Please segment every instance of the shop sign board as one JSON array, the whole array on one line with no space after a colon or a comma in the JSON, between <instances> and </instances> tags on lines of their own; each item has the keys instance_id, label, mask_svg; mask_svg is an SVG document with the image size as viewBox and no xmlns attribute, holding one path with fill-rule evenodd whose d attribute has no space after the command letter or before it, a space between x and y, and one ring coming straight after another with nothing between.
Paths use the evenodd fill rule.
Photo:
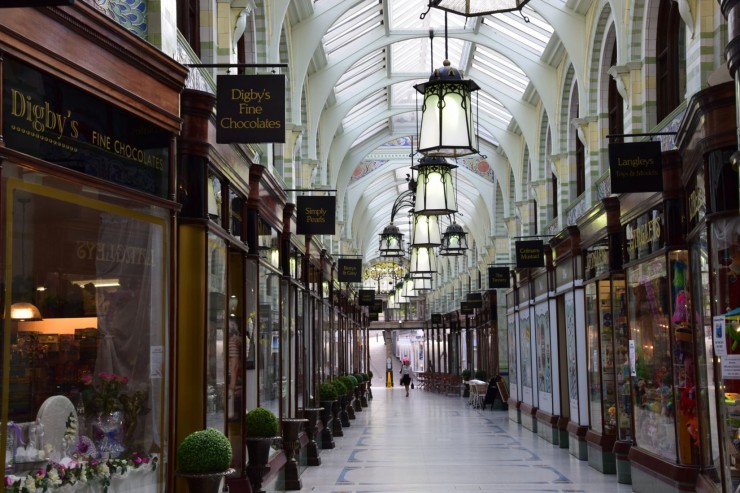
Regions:
<instances>
[{"instance_id":1,"label":"shop sign board","mask_svg":"<svg viewBox=\"0 0 740 493\"><path fill-rule=\"evenodd\" d=\"M442 323L442 317L441 313L432 313L431 316L431 323L435 325L443 324Z\"/></svg>"},{"instance_id":2,"label":"shop sign board","mask_svg":"<svg viewBox=\"0 0 740 493\"><path fill-rule=\"evenodd\" d=\"M337 280L340 282L345 282L349 283L354 282L362 282L362 258L339 258L337 266L338 264Z\"/></svg>"},{"instance_id":3,"label":"shop sign board","mask_svg":"<svg viewBox=\"0 0 740 493\"><path fill-rule=\"evenodd\" d=\"M331 235L335 234L336 196L316 196L298 195L296 203L296 211L297 215L296 230L296 234L303 235L319 235L326 234Z\"/></svg>"},{"instance_id":4,"label":"shop sign board","mask_svg":"<svg viewBox=\"0 0 740 493\"><path fill-rule=\"evenodd\" d=\"M659 141L646 141L648 142L609 143L609 157L612 193L645 192L658 192L663 190L661 145Z\"/></svg>"},{"instance_id":5,"label":"shop sign board","mask_svg":"<svg viewBox=\"0 0 740 493\"><path fill-rule=\"evenodd\" d=\"M510 269L507 267L488 267L489 283L489 289L510 289Z\"/></svg>"},{"instance_id":6,"label":"shop sign board","mask_svg":"<svg viewBox=\"0 0 740 493\"><path fill-rule=\"evenodd\" d=\"M59 78L38 70L6 55L3 62L2 79L2 125L6 147L81 173L159 197L169 198L170 132L108 103L92 94L81 90Z\"/></svg>"},{"instance_id":7,"label":"shop sign board","mask_svg":"<svg viewBox=\"0 0 740 493\"><path fill-rule=\"evenodd\" d=\"M381 299L375 299L372 304L372 305L369 306L369 313L373 313L377 314L382 312L383 310L383 300Z\"/></svg>"},{"instance_id":8,"label":"shop sign board","mask_svg":"<svg viewBox=\"0 0 740 493\"><path fill-rule=\"evenodd\" d=\"M371 321L378 321L379 319L379 314L377 313L372 313L372 312L368 314L368 320Z\"/></svg>"},{"instance_id":9,"label":"shop sign board","mask_svg":"<svg viewBox=\"0 0 740 493\"><path fill-rule=\"evenodd\" d=\"M474 308L482 308L483 304L482 295L481 293L468 293L466 297L466 302Z\"/></svg>"},{"instance_id":10,"label":"shop sign board","mask_svg":"<svg viewBox=\"0 0 740 493\"><path fill-rule=\"evenodd\" d=\"M216 139L217 143L285 143L285 74L263 74L261 75L218 75L217 80L217 118Z\"/></svg>"},{"instance_id":11,"label":"shop sign board","mask_svg":"<svg viewBox=\"0 0 740 493\"><path fill-rule=\"evenodd\" d=\"M460 306L460 313L464 315L470 315L474 314L474 305L467 301L461 301Z\"/></svg>"},{"instance_id":12,"label":"shop sign board","mask_svg":"<svg viewBox=\"0 0 740 493\"><path fill-rule=\"evenodd\" d=\"M664 247L664 239L665 229L663 225L663 211L659 208L655 208L643 214L624 226L625 234L626 250L627 256L626 261L634 261L650 255L660 249Z\"/></svg>"},{"instance_id":13,"label":"shop sign board","mask_svg":"<svg viewBox=\"0 0 740 493\"><path fill-rule=\"evenodd\" d=\"M359 306L371 306L375 300L375 290L364 290L360 289L358 296L358 302Z\"/></svg>"},{"instance_id":14,"label":"shop sign board","mask_svg":"<svg viewBox=\"0 0 740 493\"><path fill-rule=\"evenodd\" d=\"M535 268L544 267L544 245L542 240L521 240L515 242L516 268Z\"/></svg>"}]
</instances>

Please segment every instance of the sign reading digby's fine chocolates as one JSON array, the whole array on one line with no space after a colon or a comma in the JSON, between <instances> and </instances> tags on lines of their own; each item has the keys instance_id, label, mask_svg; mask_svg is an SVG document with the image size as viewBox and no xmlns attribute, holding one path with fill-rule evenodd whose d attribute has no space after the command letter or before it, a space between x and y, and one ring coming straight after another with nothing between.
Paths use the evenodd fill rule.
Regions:
<instances>
[{"instance_id":1,"label":"sign reading digby's fine chocolates","mask_svg":"<svg viewBox=\"0 0 740 493\"><path fill-rule=\"evenodd\" d=\"M336 196L312 196L298 195L296 203L296 212L297 216L296 229L296 234L303 235L317 235L326 234L331 235L335 234L335 222L336 200Z\"/></svg>"},{"instance_id":2,"label":"sign reading digby's fine chocolates","mask_svg":"<svg viewBox=\"0 0 740 493\"><path fill-rule=\"evenodd\" d=\"M216 139L218 143L285 143L285 74L266 74L264 75L218 75L217 80L217 131Z\"/></svg>"}]
</instances>

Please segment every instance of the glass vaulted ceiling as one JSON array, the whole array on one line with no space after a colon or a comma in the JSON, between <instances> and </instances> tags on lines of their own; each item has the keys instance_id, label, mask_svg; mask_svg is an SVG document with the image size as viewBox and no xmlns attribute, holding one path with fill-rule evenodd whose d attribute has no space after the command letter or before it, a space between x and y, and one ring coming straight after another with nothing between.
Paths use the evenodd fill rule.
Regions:
<instances>
[{"instance_id":1,"label":"glass vaulted ceiling","mask_svg":"<svg viewBox=\"0 0 740 493\"><path fill-rule=\"evenodd\" d=\"M479 136L490 152L498 148L497 135L519 127L504 102L510 99L526 99L530 104L537 100L530 81L511 52L530 61L542 58L553 35L553 29L536 11L537 1L530 2L521 12L473 18L447 14L448 37L445 44L445 13L436 9L427 10L428 0L366 0L359 2L315 0L316 7L333 3L344 10L347 3L355 4L335 21L322 38L324 56L328 66L357 58L335 83L326 107L342 107L342 120L335 134L351 136L352 144L347 156L357 156L355 150L362 149L360 161L371 159L374 168L349 186L348 214L356 247L362 250L366 261L377 257L377 236L390 221L391 209L396 198L406 187L405 175L410 172L411 136L416 134L418 102L414 85L427 80L432 70L441 66L446 55L453 65L482 87L477 93ZM457 179L465 193L460 199L458 222L471 228L473 222L483 223L492 219L480 218L481 193L480 176L461 168ZM397 215L396 222L408 238L407 212ZM511 48L508 56L496 51L494 41ZM362 166L361 162L345 163L341 166Z\"/></svg>"}]
</instances>

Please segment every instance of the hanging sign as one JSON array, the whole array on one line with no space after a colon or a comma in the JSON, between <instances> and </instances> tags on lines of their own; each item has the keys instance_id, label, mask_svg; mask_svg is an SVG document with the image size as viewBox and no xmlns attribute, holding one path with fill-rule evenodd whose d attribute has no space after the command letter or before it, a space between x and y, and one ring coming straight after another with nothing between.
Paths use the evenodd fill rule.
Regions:
<instances>
[{"instance_id":1,"label":"hanging sign","mask_svg":"<svg viewBox=\"0 0 740 493\"><path fill-rule=\"evenodd\" d=\"M372 313L372 312L368 314L368 320L372 322L373 321L378 321L379 319L379 314L377 313Z\"/></svg>"},{"instance_id":2,"label":"hanging sign","mask_svg":"<svg viewBox=\"0 0 740 493\"><path fill-rule=\"evenodd\" d=\"M216 141L220 143L285 143L285 74L265 74L263 75L217 75L217 118Z\"/></svg>"},{"instance_id":3,"label":"hanging sign","mask_svg":"<svg viewBox=\"0 0 740 493\"><path fill-rule=\"evenodd\" d=\"M461 301L460 306L460 313L464 315L470 315L474 314L474 307L470 302L466 301Z\"/></svg>"},{"instance_id":4,"label":"hanging sign","mask_svg":"<svg viewBox=\"0 0 740 493\"><path fill-rule=\"evenodd\" d=\"M432 313L431 316L431 323L435 325L441 324L442 322L442 317L441 313Z\"/></svg>"},{"instance_id":5,"label":"hanging sign","mask_svg":"<svg viewBox=\"0 0 740 493\"><path fill-rule=\"evenodd\" d=\"M544 267L544 245L542 240L526 240L524 241L516 241L515 244L516 268L533 268Z\"/></svg>"},{"instance_id":6,"label":"hanging sign","mask_svg":"<svg viewBox=\"0 0 740 493\"><path fill-rule=\"evenodd\" d=\"M364 290L360 289L358 296L358 302L359 306L371 306L375 300L375 290Z\"/></svg>"},{"instance_id":7,"label":"hanging sign","mask_svg":"<svg viewBox=\"0 0 740 493\"><path fill-rule=\"evenodd\" d=\"M335 234L335 222L336 200L336 196L314 196L298 195L296 203L297 222L296 225L296 234L303 235L317 235L326 234L331 235Z\"/></svg>"},{"instance_id":8,"label":"hanging sign","mask_svg":"<svg viewBox=\"0 0 740 493\"><path fill-rule=\"evenodd\" d=\"M376 313L374 314L382 313L383 309L383 300L381 299L375 299L372 304L372 305L369 306L369 313Z\"/></svg>"},{"instance_id":9,"label":"hanging sign","mask_svg":"<svg viewBox=\"0 0 740 493\"><path fill-rule=\"evenodd\" d=\"M611 179L611 187L612 193L640 192L658 192L663 190L661 144L657 141L647 141L649 142L609 143L609 159Z\"/></svg>"},{"instance_id":10,"label":"hanging sign","mask_svg":"<svg viewBox=\"0 0 740 493\"><path fill-rule=\"evenodd\" d=\"M337 280L340 282L362 282L362 258L353 259L345 258L340 258L338 261L338 265Z\"/></svg>"},{"instance_id":11,"label":"hanging sign","mask_svg":"<svg viewBox=\"0 0 740 493\"><path fill-rule=\"evenodd\" d=\"M506 289L510 288L510 269L507 267L488 267L489 283L489 289Z\"/></svg>"},{"instance_id":12,"label":"hanging sign","mask_svg":"<svg viewBox=\"0 0 740 493\"><path fill-rule=\"evenodd\" d=\"M482 295L481 293L468 293L466 297L466 302L474 308L482 308L483 304Z\"/></svg>"}]
</instances>

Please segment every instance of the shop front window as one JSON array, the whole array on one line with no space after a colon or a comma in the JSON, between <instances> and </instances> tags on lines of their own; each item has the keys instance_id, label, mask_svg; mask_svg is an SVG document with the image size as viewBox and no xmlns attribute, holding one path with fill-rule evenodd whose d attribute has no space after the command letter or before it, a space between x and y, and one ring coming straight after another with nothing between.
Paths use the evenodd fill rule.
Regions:
<instances>
[{"instance_id":1,"label":"shop front window","mask_svg":"<svg viewBox=\"0 0 740 493\"><path fill-rule=\"evenodd\" d=\"M695 393L697 400L699 427L697 431L704 439L697 441L701 450L702 464L707 472L707 476L719 483L718 467L720 463L719 444L715 434L709 431L719 429L717 412L718 408L717 396L714 389L722 387L715 377L714 367L709 270L709 257L706 232L702 231L698 238L692 242L690 251L691 261L690 269L691 273L691 300L690 311L695 319L694 338L696 353L697 380Z\"/></svg>"},{"instance_id":2,"label":"shop front window","mask_svg":"<svg viewBox=\"0 0 740 493\"><path fill-rule=\"evenodd\" d=\"M723 335L720 326L712 331L715 338L722 336L715 344L720 361L722 398L720 408L720 432L726 460L729 466L732 479L732 492L740 485L740 459L740 374L733 369L735 361L740 360L740 295L740 217L715 219L710 225L712 250L712 270L710 278L713 285L713 312L719 319L712 324L717 326L720 319L726 323Z\"/></svg>"},{"instance_id":3,"label":"shop front window","mask_svg":"<svg viewBox=\"0 0 740 493\"><path fill-rule=\"evenodd\" d=\"M279 415L280 396L281 392L279 351L280 347L280 315L282 311L280 292L280 277L279 273L261 263L259 269L259 284L260 288L259 305L258 347L259 385L259 406L270 410Z\"/></svg>"},{"instance_id":4,"label":"shop front window","mask_svg":"<svg viewBox=\"0 0 740 493\"><path fill-rule=\"evenodd\" d=\"M600 432L603 424L602 417L602 407L600 386L601 386L600 372L599 351L598 298L596 283L591 283L586 286L585 292L587 331L587 340L588 356L587 360L589 393L591 428Z\"/></svg>"},{"instance_id":5,"label":"shop front window","mask_svg":"<svg viewBox=\"0 0 740 493\"><path fill-rule=\"evenodd\" d=\"M618 438L624 441L632 441L633 436L632 429L632 414L631 399L632 378L630 370L629 351L629 333L626 286L623 279L613 280L612 295L612 309L614 328L614 347L616 348L615 371L617 399L616 403Z\"/></svg>"},{"instance_id":6,"label":"shop front window","mask_svg":"<svg viewBox=\"0 0 740 493\"><path fill-rule=\"evenodd\" d=\"M669 459L676 460L675 406L673 399L673 384L669 302L670 290L668 285L667 264L663 255L627 269L627 280L629 319L634 357L630 353L631 365L633 369L635 442L639 447Z\"/></svg>"},{"instance_id":7,"label":"shop front window","mask_svg":"<svg viewBox=\"0 0 740 493\"><path fill-rule=\"evenodd\" d=\"M48 458L58 463L75 455L83 462L108 458L128 459L134 454L158 455L165 447L162 439L166 433L166 346L167 322L168 211L96 190L93 186L80 187L48 176L33 175L33 183L11 178L19 169L5 162L3 172L3 205L6 243L4 281L6 287L3 356L8 374L4 375L3 406L7 413L6 477L11 481L33 470L46 470ZM138 477L153 488L160 474L150 469Z\"/></svg>"},{"instance_id":8,"label":"shop front window","mask_svg":"<svg viewBox=\"0 0 740 493\"><path fill-rule=\"evenodd\" d=\"M225 350L227 322L226 263L227 251L225 241L213 234L208 234L208 266L207 285L208 289L207 306L208 317L206 338L207 354L206 379L207 383L206 390L206 420L207 426L225 432L226 386Z\"/></svg>"}]
</instances>

